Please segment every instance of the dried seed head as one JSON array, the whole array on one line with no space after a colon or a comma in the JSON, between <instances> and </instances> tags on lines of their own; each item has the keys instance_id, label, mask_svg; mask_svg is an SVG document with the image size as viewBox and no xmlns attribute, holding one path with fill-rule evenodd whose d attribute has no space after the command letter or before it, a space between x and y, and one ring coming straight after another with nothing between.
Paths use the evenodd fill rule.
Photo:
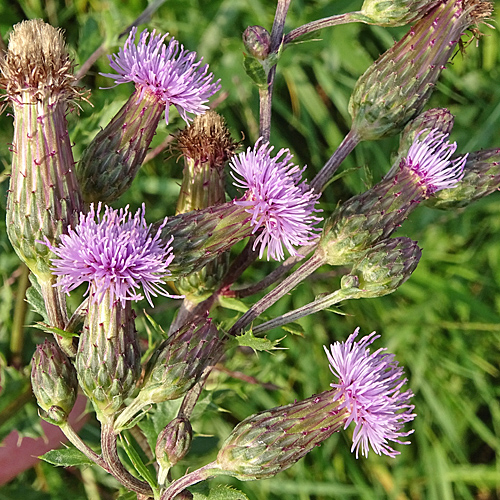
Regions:
<instances>
[{"instance_id":1,"label":"dried seed head","mask_svg":"<svg viewBox=\"0 0 500 500\"><path fill-rule=\"evenodd\" d=\"M22 92L29 91L33 100L41 100L49 96L55 99L63 98L70 99L78 97L81 93L79 89L72 86L76 79L73 75L74 64L69 55L65 44L62 30L53 27L39 19L24 21L15 25L8 44L8 49L4 58L0 63L0 70L2 74L0 81L0 86L6 89L8 97L14 99Z\"/></svg>"}]
</instances>

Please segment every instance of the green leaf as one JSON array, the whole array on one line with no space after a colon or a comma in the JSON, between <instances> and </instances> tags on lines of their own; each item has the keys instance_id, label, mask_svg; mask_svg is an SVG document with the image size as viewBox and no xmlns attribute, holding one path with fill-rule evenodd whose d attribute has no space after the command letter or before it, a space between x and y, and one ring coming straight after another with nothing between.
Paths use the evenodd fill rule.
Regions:
<instances>
[{"instance_id":1,"label":"green leaf","mask_svg":"<svg viewBox=\"0 0 500 500\"><path fill-rule=\"evenodd\" d=\"M51 327L46 324L42 322L38 322L35 324L30 326L39 329L47 333L49 333L63 337L68 339L79 336L79 334L63 330L56 327Z\"/></svg>"},{"instance_id":2,"label":"green leaf","mask_svg":"<svg viewBox=\"0 0 500 500\"><path fill-rule=\"evenodd\" d=\"M36 278L33 274L30 274L30 279L32 286L27 289L26 294L26 300L31 307L33 311L37 313L48 323L48 320L44 301L42 297L41 290Z\"/></svg>"},{"instance_id":3,"label":"green leaf","mask_svg":"<svg viewBox=\"0 0 500 500\"><path fill-rule=\"evenodd\" d=\"M74 466L91 465L95 463L91 460L76 448L70 447L72 448L67 448L52 450L39 457L37 457L55 466L67 467Z\"/></svg>"},{"instance_id":4,"label":"green leaf","mask_svg":"<svg viewBox=\"0 0 500 500\"><path fill-rule=\"evenodd\" d=\"M224 296L219 296L219 304L223 307L227 309L234 310L243 313L247 312L249 308L245 303L238 299Z\"/></svg>"},{"instance_id":5,"label":"green leaf","mask_svg":"<svg viewBox=\"0 0 500 500\"><path fill-rule=\"evenodd\" d=\"M230 486L224 485L218 485L214 488L210 489L208 496L204 494L195 492L193 494L193 500L248 500L248 498L245 494L238 490Z\"/></svg>"},{"instance_id":6,"label":"green leaf","mask_svg":"<svg viewBox=\"0 0 500 500\"><path fill-rule=\"evenodd\" d=\"M235 337L236 340L239 346L252 348L255 351L268 351L277 349L281 348L276 347L279 343L284 337L275 341L270 340L266 337L262 338L255 337L250 330L243 335Z\"/></svg>"},{"instance_id":7,"label":"green leaf","mask_svg":"<svg viewBox=\"0 0 500 500\"><path fill-rule=\"evenodd\" d=\"M294 335L297 335L303 337L305 332L303 328L300 324L295 322L292 322L282 326L282 329Z\"/></svg>"},{"instance_id":8,"label":"green leaf","mask_svg":"<svg viewBox=\"0 0 500 500\"><path fill-rule=\"evenodd\" d=\"M153 490L157 489L156 479L148 468L143 462L135 449L130 443L127 436L123 434L120 434L120 440L130 460L137 471L149 484Z\"/></svg>"},{"instance_id":9,"label":"green leaf","mask_svg":"<svg viewBox=\"0 0 500 500\"><path fill-rule=\"evenodd\" d=\"M260 61L253 57L248 55L244 54L244 69L247 74L258 86L263 88L267 87L267 75L265 70Z\"/></svg>"}]
</instances>

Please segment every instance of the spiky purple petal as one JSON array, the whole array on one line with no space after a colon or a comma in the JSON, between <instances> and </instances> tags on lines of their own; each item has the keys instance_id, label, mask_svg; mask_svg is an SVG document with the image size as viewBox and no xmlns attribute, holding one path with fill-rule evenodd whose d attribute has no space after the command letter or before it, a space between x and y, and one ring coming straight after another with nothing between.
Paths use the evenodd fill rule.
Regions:
<instances>
[{"instance_id":1,"label":"spiky purple petal","mask_svg":"<svg viewBox=\"0 0 500 500\"><path fill-rule=\"evenodd\" d=\"M302 179L303 170L291 163L292 156L288 149L281 149L273 159L270 155L274 147L259 139L253 149L249 148L231 160L232 175L235 180L235 186L247 190L242 198L234 201L236 205L246 207L246 211L252 215L251 223L254 228L254 233L262 229L254 244L254 249L260 245L259 256L261 258L267 246L268 257L281 261L284 257L283 245L292 256L297 254L294 246L310 244L317 236L318 229L312 227L322 219L312 214L321 210L314 208L319 196Z\"/></svg>"},{"instance_id":2,"label":"spiky purple petal","mask_svg":"<svg viewBox=\"0 0 500 500\"><path fill-rule=\"evenodd\" d=\"M456 142L451 143L445 140L448 136L435 129L430 131L424 139L420 141L420 136L425 130L418 134L410 148L406 157L402 161L405 165L417 174L420 179L420 182L426 186L428 195L443 189L455 187L463 177L467 154L454 160L450 160L457 147Z\"/></svg>"},{"instance_id":3,"label":"spiky purple petal","mask_svg":"<svg viewBox=\"0 0 500 500\"><path fill-rule=\"evenodd\" d=\"M324 347L333 374L339 379L339 383L330 385L337 390L333 399L340 401L340 408L346 408L350 414L345 423L345 429L353 420L356 425L353 437L352 451L356 450L356 458L361 450L361 455L368 456L369 444L377 454L385 454L392 457L400 453L389 446L388 441L405 444L410 442L399 439L407 436L414 431L401 432L404 423L414 420L415 414L411 413L415 406L408 403L413 394L411 390L400 392L407 379L403 377L403 369L394 358L394 354L384 353L385 349L380 349L371 354L368 346L378 337L374 331L359 342L354 341L359 332L359 327L349 337L346 342L337 342L330 346L330 350Z\"/></svg>"},{"instance_id":4,"label":"spiky purple petal","mask_svg":"<svg viewBox=\"0 0 500 500\"><path fill-rule=\"evenodd\" d=\"M169 122L169 105L174 104L180 115L187 123L192 119L187 113L196 115L203 114L209 107L205 104L211 96L220 89L220 79L213 83L213 74L208 72L208 64L201 66L202 58L196 63L197 54L184 49L173 36L167 46L164 41L168 34L163 35L156 35L155 29L151 34L146 30L142 31L138 44L134 42L137 30L134 26L131 31L127 40L118 53L108 56L111 68L115 70L119 75L108 73L101 75L115 79L115 84L134 82L140 91L139 100L146 91L156 96L166 104L166 121Z\"/></svg>"},{"instance_id":5,"label":"spiky purple petal","mask_svg":"<svg viewBox=\"0 0 500 500\"><path fill-rule=\"evenodd\" d=\"M144 203L133 217L128 208L116 210L106 206L102 216L100 203L95 211L92 204L88 214L80 214L80 222L74 229L70 228L67 235L62 235L60 244L57 248L45 242L56 255L52 261L54 274L60 277L57 284L67 293L88 281L92 299L100 303L108 290L112 300L119 300L124 308L126 300L139 300L144 297L137 291L142 287L146 299L152 306L152 296L162 295L171 296L163 287L163 279L170 274L168 266L174 257L170 244L173 238L163 246L160 235L167 218L154 234L150 233L151 225L147 225L144 217L145 211Z\"/></svg>"}]
</instances>

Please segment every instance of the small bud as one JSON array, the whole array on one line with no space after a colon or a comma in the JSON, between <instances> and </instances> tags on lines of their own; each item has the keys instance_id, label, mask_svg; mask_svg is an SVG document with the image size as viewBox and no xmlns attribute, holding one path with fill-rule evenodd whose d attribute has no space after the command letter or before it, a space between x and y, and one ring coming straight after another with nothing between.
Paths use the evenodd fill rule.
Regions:
<instances>
[{"instance_id":1,"label":"small bud","mask_svg":"<svg viewBox=\"0 0 500 500\"><path fill-rule=\"evenodd\" d=\"M57 345L46 340L43 345L38 345L32 360L32 367L31 378L33 391L36 397L38 404L41 409L40 414L47 421L55 425L60 425L66 422L76 399L78 385L75 369L70 361Z\"/></svg>"},{"instance_id":2,"label":"small bud","mask_svg":"<svg viewBox=\"0 0 500 500\"><path fill-rule=\"evenodd\" d=\"M379 297L393 292L407 280L416 268L421 256L421 250L415 242L408 238L391 238L379 242L367 251L366 255L358 262L354 266L350 274L342 278L342 288L351 287L359 288L363 293L356 298ZM357 278L357 284L353 282L353 278Z\"/></svg>"},{"instance_id":3,"label":"small bud","mask_svg":"<svg viewBox=\"0 0 500 500\"><path fill-rule=\"evenodd\" d=\"M150 404L176 399L182 396L198 381L206 367L210 366L216 363L222 353L223 343L216 328L211 319L202 318L201 324L193 323L185 325L174 333L158 347L147 365L143 385L139 394L138 398Z\"/></svg>"},{"instance_id":4,"label":"small bud","mask_svg":"<svg viewBox=\"0 0 500 500\"><path fill-rule=\"evenodd\" d=\"M448 210L465 207L471 203L500 189L500 149L494 148L470 153L464 168L464 176L460 183L454 188L445 189L436 193L425 202L426 206L439 209Z\"/></svg>"},{"instance_id":5,"label":"small bud","mask_svg":"<svg viewBox=\"0 0 500 500\"><path fill-rule=\"evenodd\" d=\"M490 15L492 11L492 3L479 0L447 0L439 4L415 24L403 38L386 52L360 77L353 91L349 105L349 111L353 119L352 130L361 140L375 140L399 133L407 123L419 113L429 98L440 74L454 50L465 29Z\"/></svg>"},{"instance_id":6,"label":"small bud","mask_svg":"<svg viewBox=\"0 0 500 500\"><path fill-rule=\"evenodd\" d=\"M155 452L157 461L160 466L160 471L158 479L160 484L164 484L164 480L169 470L187 454L190 448L192 440L192 428L188 418L184 416L180 416L173 419L159 435L157 440Z\"/></svg>"},{"instance_id":7,"label":"small bud","mask_svg":"<svg viewBox=\"0 0 500 500\"><path fill-rule=\"evenodd\" d=\"M351 19L370 24L382 26L401 26L415 22L440 3L441 0L365 0L360 11L352 14Z\"/></svg>"},{"instance_id":8,"label":"small bud","mask_svg":"<svg viewBox=\"0 0 500 500\"><path fill-rule=\"evenodd\" d=\"M96 302L92 297L89 301L89 309L79 343L76 359L76 367L80 384L84 392L93 404L99 421L104 424L112 421L125 400L132 395L140 376L140 355L134 323L135 315L131 307L130 301L125 302L124 308L118 300L110 303L110 294L108 290L100 303Z\"/></svg>"},{"instance_id":9,"label":"small bud","mask_svg":"<svg viewBox=\"0 0 500 500\"><path fill-rule=\"evenodd\" d=\"M256 25L247 27L242 36L245 48L248 50L249 54L259 60L265 60L268 56L270 52L271 37L268 31L260 26Z\"/></svg>"},{"instance_id":10,"label":"small bud","mask_svg":"<svg viewBox=\"0 0 500 500\"><path fill-rule=\"evenodd\" d=\"M224 343L211 319L203 317L198 319L198 322L187 323L161 343L147 363L144 379L140 392L137 396L118 417L114 426L117 431L128 426L134 417L140 410L149 405L179 398L195 385L201 377L206 368L215 364L223 352Z\"/></svg>"}]
</instances>

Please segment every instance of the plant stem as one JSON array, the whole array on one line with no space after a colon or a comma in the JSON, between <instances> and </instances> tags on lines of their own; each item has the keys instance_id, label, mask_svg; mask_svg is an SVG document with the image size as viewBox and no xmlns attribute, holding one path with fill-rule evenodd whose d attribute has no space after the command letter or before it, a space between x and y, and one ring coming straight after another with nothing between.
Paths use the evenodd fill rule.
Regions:
<instances>
[{"instance_id":1,"label":"plant stem","mask_svg":"<svg viewBox=\"0 0 500 500\"><path fill-rule=\"evenodd\" d=\"M286 324L308 315L312 314L320 310L322 310L332 305L353 297L345 294L344 290L340 289L335 291L335 292L312 302L292 311L287 312L283 315L256 326L252 330L255 335L263 333L269 330Z\"/></svg>"},{"instance_id":2,"label":"plant stem","mask_svg":"<svg viewBox=\"0 0 500 500\"><path fill-rule=\"evenodd\" d=\"M74 446L91 460L108 472L112 474L112 472L104 459L84 443L69 423L67 422L59 426L61 430L67 438Z\"/></svg>"},{"instance_id":3,"label":"plant stem","mask_svg":"<svg viewBox=\"0 0 500 500\"><path fill-rule=\"evenodd\" d=\"M346 136L340 145L330 158L311 182L309 186L317 192L322 192L342 162L347 156L360 142L360 136L355 132L352 129Z\"/></svg>"},{"instance_id":4,"label":"plant stem","mask_svg":"<svg viewBox=\"0 0 500 500\"><path fill-rule=\"evenodd\" d=\"M0 412L0 426L6 422L13 416L18 413L21 408L26 404L34 399L30 383L27 383L27 385L17 397L8 405Z\"/></svg>"},{"instance_id":5,"label":"plant stem","mask_svg":"<svg viewBox=\"0 0 500 500\"><path fill-rule=\"evenodd\" d=\"M110 473L123 485L130 490L143 495L154 497L153 492L149 485L145 482L140 480L129 473L125 468L120 460L117 452L116 435L112 424L106 423L102 423L101 436L102 456L108 465Z\"/></svg>"},{"instance_id":6,"label":"plant stem","mask_svg":"<svg viewBox=\"0 0 500 500\"><path fill-rule=\"evenodd\" d=\"M247 297L257 293L263 290L278 280L296 264L302 260L316 245L316 244L309 246L305 246L300 249L298 255L292 256L285 260L279 267L275 269L261 281L255 284L245 288L234 290L229 290L221 294L225 296L241 298Z\"/></svg>"},{"instance_id":7,"label":"plant stem","mask_svg":"<svg viewBox=\"0 0 500 500\"><path fill-rule=\"evenodd\" d=\"M29 268L23 263L19 268L21 272L19 277L17 289L12 327L12 332L10 340L10 364L18 369L22 364L22 353L24 342L24 326L26 322L27 303L25 299L26 295L26 291L29 286Z\"/></svg>"},{"instance_id":8,"label":"plant stem","mask_svg":"<svg viewBox=\"0 0 500 500\"><path fill-rule=\"evenodd\" d=\"M161 495L160 500L173 500L177 494L178 494L188 487L199 482L207 479L210 477L223 473L221 470L216 467L216 462L212 462L186 475L175 481L169 486L166 489Z\"/></svg>"},{"instance_id":9,"label":"plant stem","mask_svg":"<svg viewBox=\"0 0 500 500\"><path fill-rule=\"evenodd\" d=\"M264 141L269 141L270 137L271 123L271 114L274 79L276 71L276 64L269 71L267 78L267 88L259 89L260 107L260 135ZM282 44L285 20L291 0L278 0L278 3L271 33L270 54L277 53Z\"/></svg>"},{"instance_id":10,"label":"plant stem","mask_svg":"<svg viewBox=\"0 0 500 500\"><path fill-rule=\"evenodd\" d=\"M290 44L298 38L307 34L324 28L358 21L358 19L352 17L354 13L347 13L333 16L310 22L291 31L284 38L284 45Z\"/></svg>"},{"instance_id":11,"label":"plant stem","mask_svg":"<svg viewBox=\"0 0 500 500\"><path fill-rule=\"evenodd\" d=\"M314 255L298 269L264 297L253 305L233 326L228 333L231 335L237 335L245 329L251 322L283 296L291 290L308 276L325 263L323 259L320 255Z\"/></svg>"}]
</instances>

